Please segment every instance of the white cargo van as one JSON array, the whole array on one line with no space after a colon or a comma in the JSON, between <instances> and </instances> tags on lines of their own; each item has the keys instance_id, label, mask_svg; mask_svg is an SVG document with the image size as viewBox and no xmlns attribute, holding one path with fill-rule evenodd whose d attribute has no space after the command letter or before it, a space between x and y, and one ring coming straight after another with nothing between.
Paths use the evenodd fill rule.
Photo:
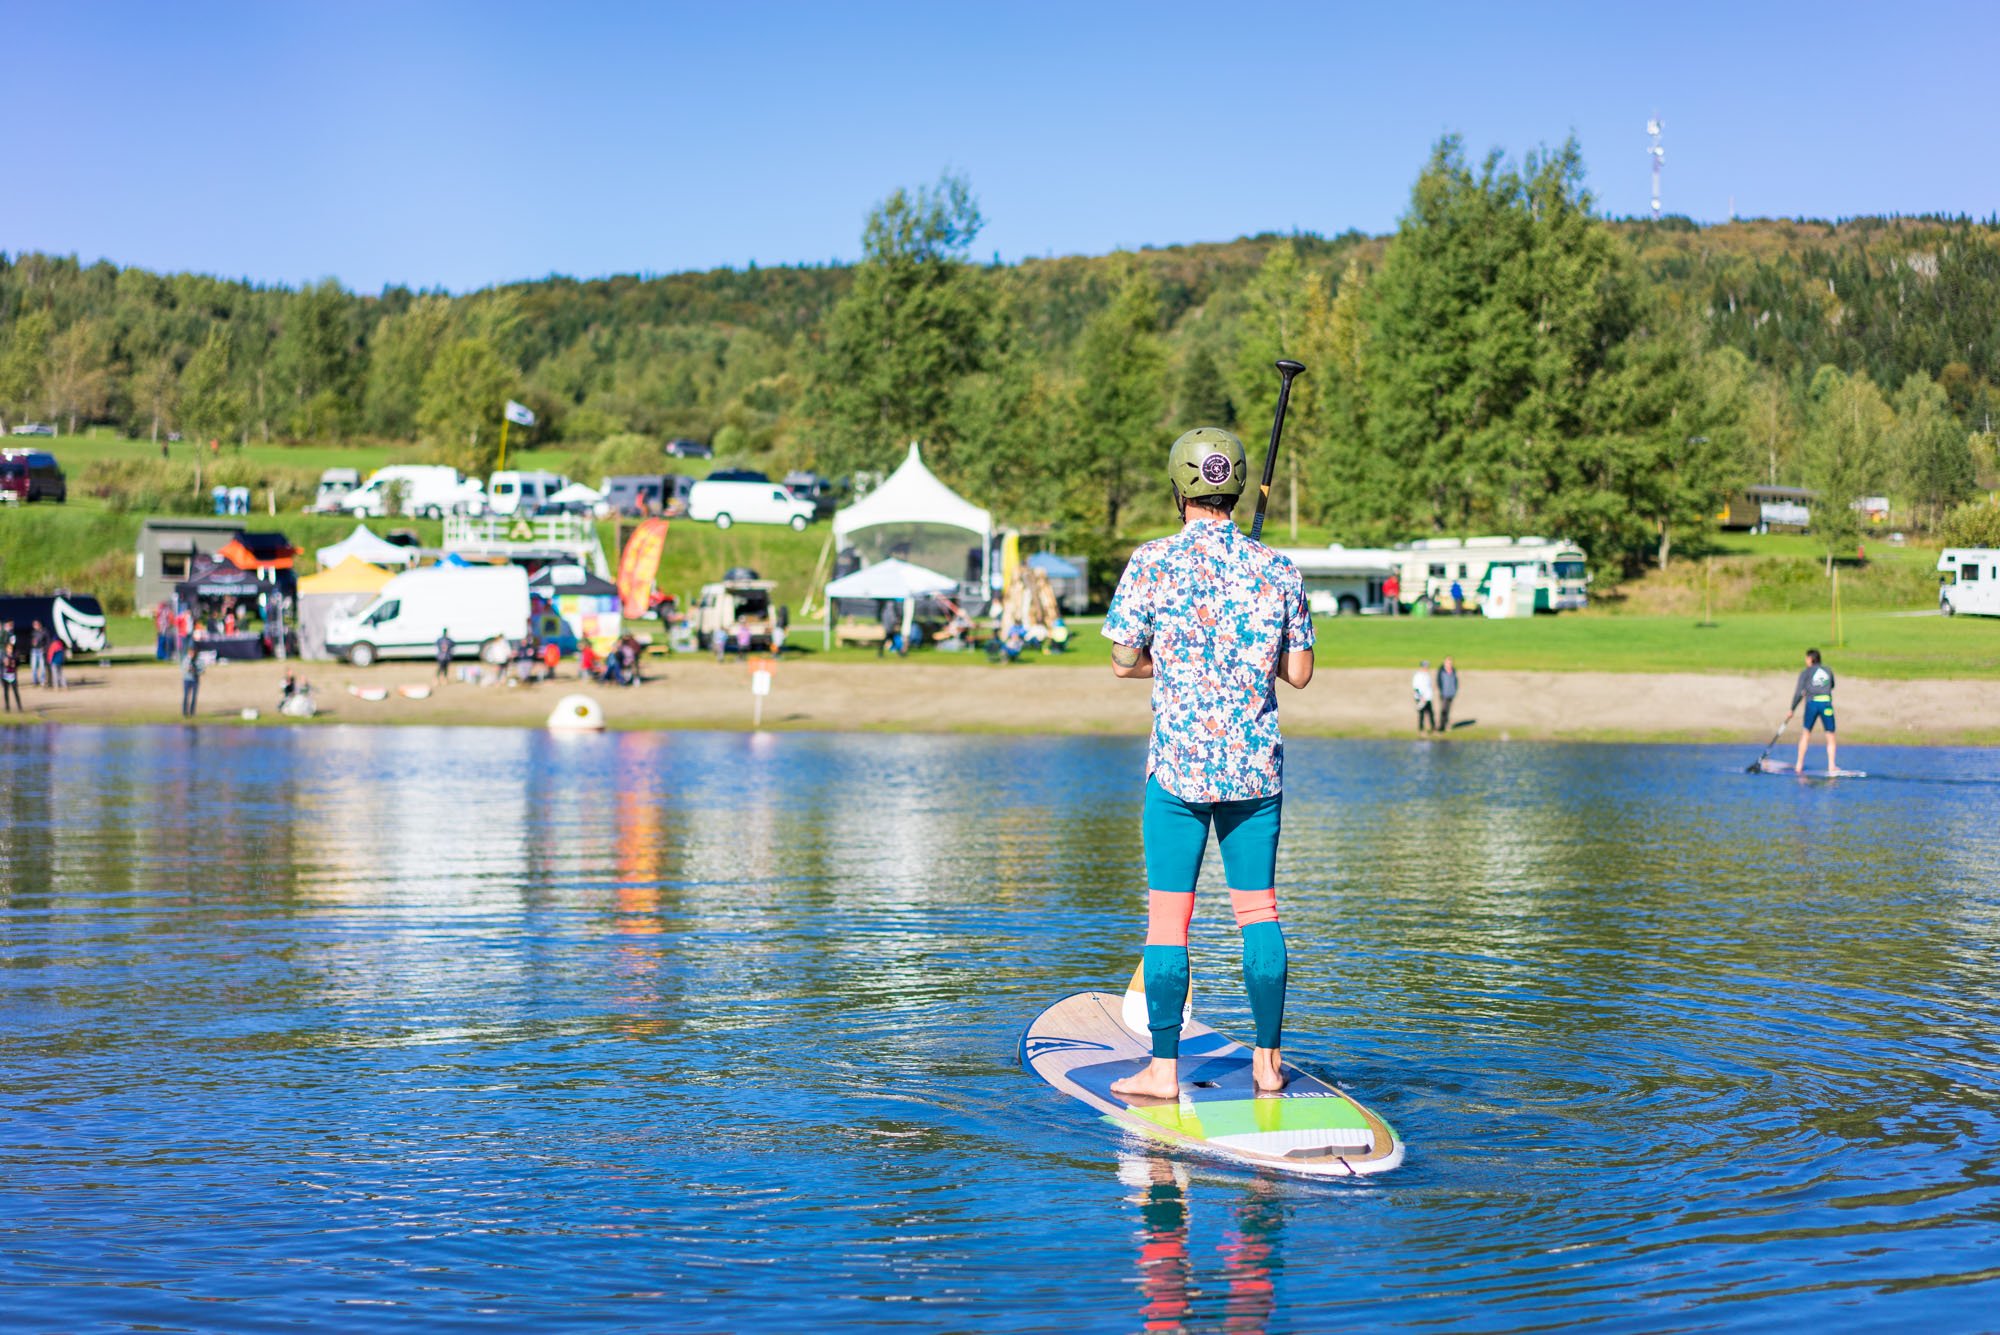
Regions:
<instances>
[{"instance_id":1,"label":"white cargo van","mask_svg":"<svg viewBox=\"0 0 2000 1335\"><path fill-rule=\"evenodd\" d=\"M328 468L321 473L311 510L316 513L338 513L345 497L350 494L361 484L359 471L351 468Z\"/></svg>"},{"instance_id":2,"label":"white cargo van","mask_svg":"<svg viewBox=\"0 0 2000 1335\"><path fill-rule=\"evenodd\" d=\"M360 517L385 517L391 513L397 487L405 488L400 514L416 517L441 518L449 514L479 515L485 511L484 485L476 479L463 479L456 469L439 465L392 465L373 472L366 483L341 498L340 509Z\"/></svg>"},{"instance_id":3,"label":"white cargo van","mask_svg":"<svg viewBox=\"0 0 2000 1335\"><path fill-rule=\"evenodd\" d=\"M688 517L694 520L712 521L721 529L737 522L787 524L795 530L803 531L814 517L816 507L812 501L800 499L782 486L769 482L703 480L694 484L688 497Z\"/></svg>"},{"instance_id":4,"label":"white cargo van","mask_svg":"<svg viewBox=\"0 0 2000 1335\"><path fill-rule=\"evenodd\" d=\"M390 579L376 599L354 614L334 617L327 623L326 650L360 668L383 658L422 658L434 656L440 634L448 634L455 643L455 656L477 655L486 662L501 666L509 660L513 644L526 636L530 607L527 573L519 566L467 567L446 565L414 570Z\"/></svg>"},{"instance_id":5,"label":"white cargo van","mask_svg":"<svg viewBox=\"0 0 2000 1335\"><path fill-rule=\"evenodd\" d=\"M1943 581L1940 591L1940 611L1948 616L1960 613L1979 615L2000 615L2000 548L1947 548L1942 551L1936 567Z\"/></svg>"},{"instance_id":6,"label":"white cargo van","mask_svg":"<svg viewBox=\"0 0 2000 1335\"><path fill-rule=\"evenodd\" d=\"M488 481L485 494L488 512L496 515L509 516L519 513L525 516L534 516L550 498L570 483L568 478L549 472L504 470L493 473Z\"/></svg>"}]
</instances>

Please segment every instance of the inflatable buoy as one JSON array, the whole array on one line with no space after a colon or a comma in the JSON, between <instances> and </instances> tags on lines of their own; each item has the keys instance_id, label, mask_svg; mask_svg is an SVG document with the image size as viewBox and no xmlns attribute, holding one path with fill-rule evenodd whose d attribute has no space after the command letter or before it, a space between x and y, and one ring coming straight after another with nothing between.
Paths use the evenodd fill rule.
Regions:
<instances>
[{"instance_id":1,"label":"inflatable buoy","mask_svg":"<svg viewBox=\"0 0 2000 1335\"><path fill-rule=\"evenodd\" d=\"M421 700L428 699L432 693L431 686L405 684L397 687L398 694L407 699L414 700Z\"/></svg>"},{"instance_id":2,"label":"inflatable buoy","mask_svg":"<svg viewBox=\"0 0 2000 1335\"><path fill-rule=\"evenodd\" d=\"M606 727L603 713L597 702L590 696L574 694L562 698L547 720L548 730L565 732L602 731Z\"/></svg>"},{"instance_id":3,"label":"inflatable buoy","mask_svg":"<svg viewBox=\"0 0 2000 1335\"><path fill-rule=\"evenodd\" d=\"M351 695L359 699L372 702L379 702L387 699L388 691L384 688L373 687L369 688L361 688L351 684L346 688Z\"/></svg>"}]
</instances>

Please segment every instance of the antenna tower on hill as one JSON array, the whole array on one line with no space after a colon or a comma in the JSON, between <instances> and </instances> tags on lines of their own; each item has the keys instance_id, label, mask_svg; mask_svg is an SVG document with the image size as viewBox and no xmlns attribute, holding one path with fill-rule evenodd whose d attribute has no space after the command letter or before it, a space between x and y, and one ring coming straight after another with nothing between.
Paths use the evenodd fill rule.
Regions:
<instances>
[{"instance_id":1,"label":"antenna tower on hill","mask_svg":"<svg viewBox=\"0 0 2000 1335\"><path fill-rule=\"evenodd\" d=\"M1651 213L1654 220L1658 221L1661 215L1661 173L1664 156L1664 149L1661 142L1663 123L1656 112L1647 123L1647 132L1650 138L1649 155L1651 166Z\"/></svg>"}]
</instances>

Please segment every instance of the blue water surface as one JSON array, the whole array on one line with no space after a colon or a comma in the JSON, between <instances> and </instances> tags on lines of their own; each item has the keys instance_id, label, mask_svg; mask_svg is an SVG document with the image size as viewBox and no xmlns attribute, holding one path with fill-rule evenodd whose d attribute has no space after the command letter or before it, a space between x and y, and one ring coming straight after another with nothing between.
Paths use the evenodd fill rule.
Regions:
<instances>
[{"instance_id":1,"label":"blue water surface","mask_svg":"<svg viewBox=\"0 0 2000 1335\"><path fill-rule=\"evenodd\" d=\"M1376 1106L1410 1142L1408 1164L1381 1179L1326 1185L1213 1166L1129 1141L1014 1065L1017 1035L1038 1009L1073 990L1122 984L1144 935L1138 819L1144 747L1136 740L649 734L569 738L502 730L0 730L0 1325L10 1330L1106 1330L1991 1328L2000 1309L2000 753L1853 747L1866 781L1748 776L1732 748L1298 741L1290 744L1280 900L1293 958L1287 1054ZM1201 1013L1226 1033L1247 1034L1229 914L1212 857L1194 943Z\"/></svg>"}]
</instances>

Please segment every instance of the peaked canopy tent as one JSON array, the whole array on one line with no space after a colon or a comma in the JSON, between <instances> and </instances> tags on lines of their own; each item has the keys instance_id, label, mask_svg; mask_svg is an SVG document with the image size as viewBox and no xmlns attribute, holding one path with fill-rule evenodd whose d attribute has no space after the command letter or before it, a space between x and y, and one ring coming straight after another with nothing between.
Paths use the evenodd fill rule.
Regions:
<instances>
[{"instance_id":1,"label":"peaked canopy tent","mask_svg":"<svg viewBox=\"0 0 2000 1335\"><path fill-rule=\"evenodd\" d=\"M409 566L419 558L415 549L391 543L375 534L363 524L358 524L352 534L338 543L316 550L315 558L322 572L333 569L351 555L375 566Z\"/></svg>"},{"instance_id":2,"label":"peaked canopy tent","mask_svg":"<svg viewBox=\"0 0 2000 1335\"><path fill-rule=\"evenodd\" d=\"M393 577L391 572L350 555L333 568L301 579L298 584L297 632L301 656L308 659L330 659L325 647L326 626L333 616L358 611L372 601Z\"/></svg>"},{"instance_id":3,"label":"peaked canopy tent","mask_svg":"<svg viewBox=\"0 0 2000 1335\"><path fill-rule=\"evenodd\" d=\"M855 551L867 565L895 558L931 572L944 572L964 598L982 604L990 594L988 566L993 532L991 513L970 503L935 477L922 461L919 444L912 442L905 461L877 488L857 502L834 513L833 534L839 549Z\"/></svg>"},{"instance_id":4,"label":"peaked canopy tent","mask_svg":"<svg viewBox=\"0 0 2000 1335\"><path fill-rule=\"evenodd\" d=\"M529 579L530 594L547 602L555 622L537 625L537 633L545 640L555 640L564 652L573 652L582 641L590 641L598 650L608 650L623 634L619 586L578 564L557 564L544 567Z\"/></svg>"},{"instance_id":5,"label":"peaked canopy tent","mask_svg":"<svg viewBox=\"0 0 2000 1335\"><path fill-rule=\"evenodd\" d=\"M825 589L826 618L824 630L824 644L831 647L834 607L840 600L848 599L903 602L903 634L908 635L916 604L921 597L956 593L960 584L949 576L892 557L871 564L829 583Z\"/></svg>"}]
</instances>

